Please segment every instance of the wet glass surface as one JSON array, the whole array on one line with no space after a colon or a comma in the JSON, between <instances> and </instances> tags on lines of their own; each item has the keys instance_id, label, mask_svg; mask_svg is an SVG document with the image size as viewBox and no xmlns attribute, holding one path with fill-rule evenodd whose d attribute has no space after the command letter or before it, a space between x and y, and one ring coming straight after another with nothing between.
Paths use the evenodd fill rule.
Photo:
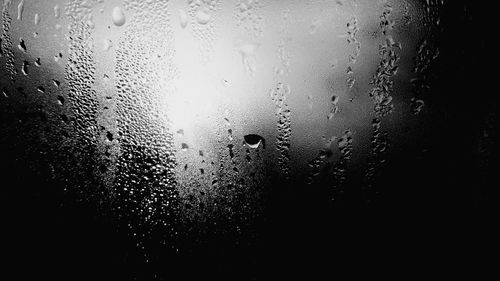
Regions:
<instances>
[{"instance_id":1,"label":"wet glass surface","mask_svg":"<svg viewBox=\"0 0 500 281\"><path fill-rule=\"evenodd\" d=\"M321 0L313 1L239 0L179 0L175 1L137 0L1 0L0 59L0 193L8 266L19 279L49 278L59 280L160 280L181 279L256 280L301 278L311 280L356 268L426 272L436 267L445 268L439 260L462 262L487 250L493 193L497 138L495 90L488 90L490 49L487 13L484 8L462 1Z\"/></svg>"}]
</instances>

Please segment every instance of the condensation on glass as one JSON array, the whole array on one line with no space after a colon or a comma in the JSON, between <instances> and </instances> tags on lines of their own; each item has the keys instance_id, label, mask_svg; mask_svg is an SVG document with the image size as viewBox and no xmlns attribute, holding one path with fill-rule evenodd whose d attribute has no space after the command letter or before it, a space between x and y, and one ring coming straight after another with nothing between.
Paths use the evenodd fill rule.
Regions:
<instances>
[{"instance_id":1,"label":"condensation on glass","mask_svg":"<svg viewBox=\"0 0 500 281\"><path fill-rule=\"evenodd\" d=\"M331 201L342 195L350 175L361 176L366 194L377 193L371 188L391 149L401 147L408 137L401 133L406 127L419 123L426 111L427 78L433 61L440 55L433 36L439 25L438 10L444 1L339 0L335 1L205 0L154 1L124 0L43 0L3 0L1 10L0 53L0 106L3 115L2 134L16 140L13 145L24 145L28 156L42 149L49 157L32 160L34 167L46 167L55 180L66 183L66 191L96 202L129 228L140 246L151 236L161 236L170 242L188 232L251 232L253 223L262 213L270 189L277 185L299 184L309 188L322 186Z\"/></svg>"}]
</instances>

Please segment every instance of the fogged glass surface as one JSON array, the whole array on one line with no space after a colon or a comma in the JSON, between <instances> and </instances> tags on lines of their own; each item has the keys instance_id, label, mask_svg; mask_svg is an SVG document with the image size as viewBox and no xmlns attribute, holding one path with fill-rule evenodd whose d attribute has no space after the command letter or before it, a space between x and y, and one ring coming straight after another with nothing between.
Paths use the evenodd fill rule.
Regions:
<instances>
[{"instance_id":1,"label":"fogged glass surface","mask_svg":"<svg viewBox=\"0 0 500 281\"><path fill-rule=\"evenodd\" d=\"M5 187L2 196L10 212L16 200L27 206L12 219L12 228L21 230L20 241L29 240L26 232L41 237L26 245L26 253L50 252L51 246L42 246L46 238L54 245L56 260L73 275L83 263L99 275L100 265L106 264L102 278L164 279L174 273L184 278L208 276L230 280L263 280L269 270L280 277L284 269L292 277L297 266L308 272L312 255L323 270L355 252L371 251L379 246L364 235L391 240L380 232L413 224L412 218L439 213L465 203L481 205L488 193L481 188L489 178L491 150L496 142L494 113L488 96L483 99L460 129L461 111L474 82L466 81L475 56L475 43L463 43L453 34L466 34L472 22L469 5L447 1L346 0L342 1L202 0L163 1L115 0L3 0L0 39L0 139ZM321 247L333 247L329 258L318 259ZM457 184L470 181L478 184L479 188L459 189ZM464 168L456 165L465 154ZM201 272L185 272L192 266Z\"/></svg>"}]
</instances>

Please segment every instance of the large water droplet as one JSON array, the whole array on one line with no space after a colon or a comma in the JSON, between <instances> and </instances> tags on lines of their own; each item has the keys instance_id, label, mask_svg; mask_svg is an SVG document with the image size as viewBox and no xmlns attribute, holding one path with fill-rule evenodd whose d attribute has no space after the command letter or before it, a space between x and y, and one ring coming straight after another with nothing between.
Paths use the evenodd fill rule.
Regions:
<instances>
[{"instance_id":1,"label":"large water droplet","mask_svg":"<svg viewBox=\"0 0 500 281\"><path fill-rule=\"evenodd\" d=\"M254 134L249 134L244 136L244 144L245 144L251 148L258 148L261 143L262 143L264 149L265 147L265 140L262 136Z\"/></svg>"},{"instance_id":2,"label":"large water droplet","mask_svg":"<svg viewBox=\"0 0 500 281\"><path fill-rule=\"evenodd\" d=\"M125 15L121 7L114 7L112 13L112 18L114 25L118 26L122 26L125 24L126 20Z\"/></svg>"}]
</instances>

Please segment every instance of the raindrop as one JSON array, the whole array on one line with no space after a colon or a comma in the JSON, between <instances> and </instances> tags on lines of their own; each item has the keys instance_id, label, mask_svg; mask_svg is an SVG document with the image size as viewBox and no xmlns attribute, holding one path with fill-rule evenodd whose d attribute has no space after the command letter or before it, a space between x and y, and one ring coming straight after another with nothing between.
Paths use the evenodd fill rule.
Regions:
<instances>
[{"instance_id":1,"label":"raindrop","mask_svg":"<svg viewBox=\"0 0 500 281\"><path fill-rule=\"evenodd\" d=\"M57 63L60 59L62 59L63 56L62 53L58 53L55 57L54 55L54 59Z\"/></svg>"},{"instance_id":2,"label":"raindrop","mask_svg":"<svg viewBox=\"0 0 500 281\"><path fill-rule=\"evenodd\" d=\"M196 15L196 19L199 24L203 24L203 25L208 23L209 22L211 17L208 13L203 10L199 10Z\"/></svg>"},{"instance_id":3,"label":"raindrop","mask_svg":"<svg viewBox=\"0 0 500 281\"><path fill-rule=\"evenodd\" d=\"M65 101L64 96L63 98L60 94L57 98L58 102L59 105L63 105Z\"/></svg>"},{"instance_id":4,"label":"raindrop","mask_svg":"<svg viewBox=\"0 0 500 281\"><path fill-rule=\"evenodd\" d=\"M265 140L262 136L254 134L249 134L244 136L244 144L245 144L251 148L258 148L261 143L262 143L263 148L265 149Z\"/></svg>"},{"instance_id":5,"label":"raindrop","mask_svg":"<svg viewBox=\"0 0 500 281\"><path fill-rule=\"evenodd\" d=\"M125 24L126 20L124 12L123 12L122 8L118 7L114 7L112 13L112 17L113 23L117 26L122 26Z\"/></svg>"},{"instance_id":6,"label":"raindrop","mask_svg":"<svg viewBox=\"0 0 500 281\"><path fill-rule=\"evenodd\" d=\"M335 95L333 95L331 100L333 105L337 105L338 101L339 101L339 97Z\"/></svg>"},{"instance_id":7,"label":"raindrop","mask_svg":"<svg viewBox=\"0 0 500 281\"><path fill-rule=\"evenodd\" d=\"M21 51L25 53L27 52L27 48L23 39L21 37L18 47Z\"/></svg>"},{"instance_id":8,"label":"raindrop","mask_svg":"<svg viewBox=\"0 0 500 281\"><path fill-rule=\"evenodd\" d=\"M349 88L353 88L356 81L357 80L353 77L348 77L346 81L347 81L347 85Z\"/></svg>"},{"instance_id":9,"label":"raindrop","mask_svg":"<svg viewBox=\"0 0 500 281\"><path fill-rule=\"evenodd\" d=\"M22 67L21 72L22 70L22 72L26 77L29 74L28 71L29 62L25 61L24 60Z\"/></svg>"}]
</instances>

